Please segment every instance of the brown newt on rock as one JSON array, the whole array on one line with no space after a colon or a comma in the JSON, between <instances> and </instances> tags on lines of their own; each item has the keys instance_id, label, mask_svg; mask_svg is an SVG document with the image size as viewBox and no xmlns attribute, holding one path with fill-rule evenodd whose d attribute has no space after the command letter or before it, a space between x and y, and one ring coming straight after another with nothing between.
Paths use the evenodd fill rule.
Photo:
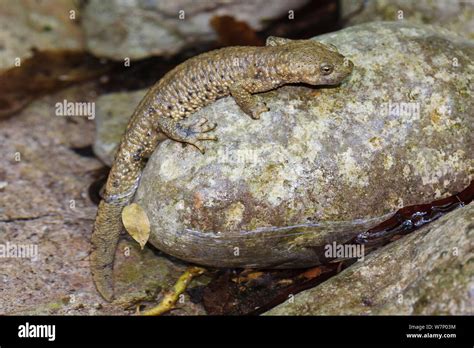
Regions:
<instances>
[{"instance_id":1,"label":"brown newt on rock","mask_svg":"<svg viewBox=\"0 0 474 348\"><path fill-rule=\"evenodd\" d=\"M200 141L217 141L216 137L210 133L217 126L202 119L190 126L183 125L180 121L219 98L230 94L242 111L257 120L261 114L269 110L256 93L268 91L289 83L305 83L311 85L337 85L351 73L354 64L338 52L334 46L326 45L313 40L292 40L274 37L268 37L265 47L228 47L208 52L194 57L179 65L169 72L149 90L134 112L118 149L102 195L92 235L91 268L94 282L100 294L109 302L113 297L113 281L112 276L114 256L122 228L121 215L122 209L130 203L138 186L145 159L151 155L160 140L167 138L194 146L204 154L205 150Z\"/></svg>"}]
</instances>

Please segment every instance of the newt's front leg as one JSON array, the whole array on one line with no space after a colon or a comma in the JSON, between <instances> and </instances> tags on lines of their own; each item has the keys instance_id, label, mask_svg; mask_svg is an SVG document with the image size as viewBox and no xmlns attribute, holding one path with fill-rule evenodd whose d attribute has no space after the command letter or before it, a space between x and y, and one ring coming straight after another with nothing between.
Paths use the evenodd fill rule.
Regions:
<instances>
[{"instance_id":1,"label":"newt's front leg","mask_svg":"<svg viewBox=\"0 0 474 348\"><path fill-rule=\"evenodd\" d=\"M253 95L248 91L248 87L244 84L238 84L229 88L232 96L237 104L243 111L254 119L259 119L261 113L269 111L269 109L259 96Z\"/></svg>"},{"instance_id":2,"label":"newt's front leg","mask_svg":"<svg viewBox=\"0 0 474 348\"><path fill-rule=\"evenodd\" d=\"M238 83L230 87L230 93L233 98L242 111L250 116L254 119L259 119L261 114L270 110L263 100L261 96L253 94L269 91L279 86L279 83L272 80L254 78L252 79L245 79ZM255 77L263 74L257 68L248 74Z\"/></svg>"}]
</instances>

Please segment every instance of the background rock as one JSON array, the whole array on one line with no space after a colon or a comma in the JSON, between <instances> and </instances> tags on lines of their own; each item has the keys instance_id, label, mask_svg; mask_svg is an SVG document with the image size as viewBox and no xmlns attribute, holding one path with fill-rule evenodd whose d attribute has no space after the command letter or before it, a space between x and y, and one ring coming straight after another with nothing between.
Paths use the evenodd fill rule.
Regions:
<instances>
[{"instance_id":1,"label":"background rock","mask_svg":"<svg viewBox=\"0 0 474 348\"><path fill-rule=\"evenodd\" d=\"M256 30L262 29L269 20L282 16L290 9L294 10L307 2L306 0L274 1L270 7L266 0L257 0L246 2L231 0L202 0L198 1L188 0L161 1L155 0L140 1L109 1L91 0L86 3L84 10L83 27L86 34L88 49L97 56L118 60L122 60L126 57L133 59L141 59L149 56L174 54L187 45L215 40L216 36L209 23L212 17L228 15L233 16L236 20L243 21ZM184 19L180 19L180 11L184 11Z\"/></svg>"},{"instance_id":2,"label":"background rock","mask_svg":"<svg viewBox=\"0 0 474 348\"><path fill-rule=\"evenodd\" d=\"M365 0L341 0L341 14L343 18L349 18L345 26L350 26L367 22L378 21L398 21L400 15L403 16L403 21L419 24L433 24L448 29L465 37L470 39L474 39L474 5L473 1L457 0L442 1L420 0L415 1L409 0L377 0L365 1L364 11L358 12Z\"/></svg>"},{"instance_id":3,"label":"background rock","mask_svg":"<svg viewBox=\"0 0 474 348\"><path fill-rule=\"evenodd\" d=\"M474 76L474 45L446 31L439 31L429 27L395 22L365 24L322 36L317 39L336 45L342 53L355 63L354 73L338 88L313 88L289 86L263 94L263 99L272 110L256 122L243 113L231 98L224 98L196 113L189 122L205 117L219 125L216 132L221 142L207 144L208 150L204 156L193 148L168 140L160 144L148 163L135 199L146 211L152 225L151 243L161 250L187 261L223 267L252 267L299 266L317 263L321 246L335 240L340 242L379 223L401 207L427 202L459 192L472 181L474 157L472 80ZM386 103L418 106L418 110L398 114L386 107Z\"/></svg>"},{"instance_id":4,"label":"background rock","mask_svg":"<svg viewBox=\"0 0 474 348\"><path fill-rule=\"evenodd\" d=\"M93 149L95 154L106 164L110 166L112 164L116 148L120 141L130 118L137 105L146 93L147 89L134 92L113 93L104 95L97 98L96 106L97 112L95 120L96 128L96 135Z\"/></svg>"},{"instance_id":5,"label":"background rock","mask_svg":"<svg viewBox=\"0 0 474 348\"><path fill-rule=\"evenodd\" d=\"M32 49L53 51L72 50L82 51L84 47L83 33L78 23L79 13L76 0L67 0L58 2L23 0L21 1L2 1L0 9L0 72L14 66L17 56L23 60L32 56ZM70 11L74 11L76 20L70 18Z\"/></svg>"},{"instance_id":6,"label":"background rock","mask_svg":"<svg viewBox=\"0 0 474 348\"><path fill-rule=\"evenodd\" d=\"M355 315L366 314L391 315L474 315L474 203L456 210L429 225L368 255L364 262L359 262L319 286L295 295L292 303L286 302L268 311L265 315Z\"/></svg>"}]
</instances>

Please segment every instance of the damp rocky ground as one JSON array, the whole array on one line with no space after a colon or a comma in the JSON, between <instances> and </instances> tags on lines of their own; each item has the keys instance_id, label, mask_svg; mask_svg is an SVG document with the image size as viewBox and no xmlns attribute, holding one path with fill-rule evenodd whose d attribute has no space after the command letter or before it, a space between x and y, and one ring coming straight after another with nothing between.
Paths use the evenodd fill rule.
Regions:
<instances>
[{"instance_id":1,"label":"damp rocky ground","mask_svg":"<svg viewBox=\"0 0 474 348\"><path fill-rule=\"evenodd\" d=\"M137 244L125 238L118 247L116 267L116 285L119 296L115 303L109 305L98 295L91 281L88 258L90 246L89 241L97 206L89 199L88 188L104 164L86 152L79 150L91 144L94 137L94 122L84 117L71 118L55 116L54 104L59 100L94 100L95 96L90 94L91 86L83 85L38 100L14 117L3 123L0 130L1 153L0 176L1 189L0 230L0 244L9 247L11 254L14 247L23 248L26 257L5 257L1 259L0 313L5 314L127 314L135 312L134 304L154 299L162 289L169 289L186 266L179 262L173 262L156 251L149 249L141 251ZM180 313L202 313L202 309L191 304ZM35 246L36 251L28 247Z\"/></svg>"},{"instance_id":2,"label":"damp rocky ground","mask_svg":"<svg viewBox=\"0 0 474 348\"><path fill-rule=\"evenodd\" d=\"M284 303L267 312L267 315L394 315L472 315L474 311L474 259L472 242L474 231L474 204L469 205L448 214L429 225L375 252L321 285L291 297Z\"/></svg>"}]
</instances>

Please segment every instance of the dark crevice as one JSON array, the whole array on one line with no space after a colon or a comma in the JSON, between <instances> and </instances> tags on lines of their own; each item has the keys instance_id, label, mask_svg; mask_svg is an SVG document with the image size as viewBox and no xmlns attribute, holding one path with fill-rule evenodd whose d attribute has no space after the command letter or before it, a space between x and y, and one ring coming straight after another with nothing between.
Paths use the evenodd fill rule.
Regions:
<instances>
[{"instance_id":1,"label":"dark crevice","mask_svg":"<svg viewBox=\"0 0 474 348\"><path fill-rule=\"evenodd\" d=\"M71 147L70 149L77 154L83 157L93 158L96 157L94 153L92 145L85 145L87 146L79 147Z\"/></svg>"}]
</instances>

